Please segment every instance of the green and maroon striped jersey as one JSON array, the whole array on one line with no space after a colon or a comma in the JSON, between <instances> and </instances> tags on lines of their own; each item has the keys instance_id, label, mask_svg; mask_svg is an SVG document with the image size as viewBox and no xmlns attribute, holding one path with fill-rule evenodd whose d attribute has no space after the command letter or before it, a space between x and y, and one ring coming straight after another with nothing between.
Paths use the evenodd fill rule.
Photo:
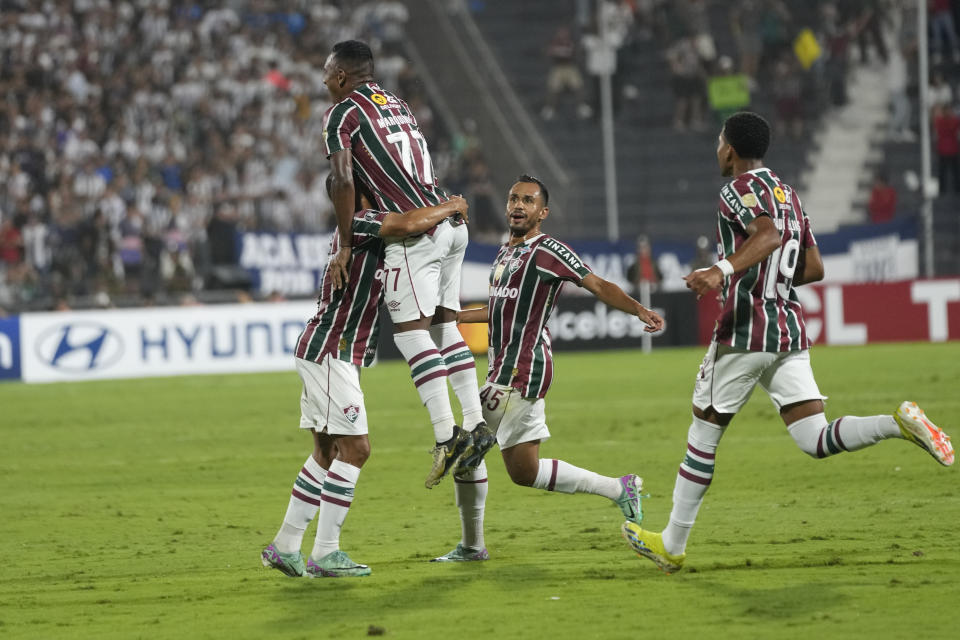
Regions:
<instances>
[{"instance_id":1,"label":"green and maroon striped jersey","mask_svg":"<svg viewBox=\"0 0 960 640\"><path fill-rule=\"evenodd\" d=\"M343 100L330 108L326 114L323 134L327 157L343 149L351 149L355 170L371 190L376 200L375 206L381 210L402 212L438 204L447 199L446 194L438 187L426 141L419 128L416 120L406 103L371 81L358 87Z\"/></svg>"},{"instance_id":2,"label":"green and maroon striped jersey","mask_svg":"<svg viewBox=\"0 0 960 640\"><path fill-rule=\"evenodd\" d=\"M490 349L487 381L519 390L524 398L544 398L551 384L553 375L551 339L547 324L564 281L581 282L591 271L569 246L547 235L540 234L518 245L505 244L498 252L489 279L488 334Z\"/></svg>"},{"instance_id":3,"label":"green and maroon striped jersey","mask_svg":"<svg viewBox=\"0 0 960 640\"><path fill-rule=\"evenodd\" d=\"M720 344L753 351L779 352L806 349L810 345L798 296L792 285L794 272L802 252L816 244L809 220L794 189L783 182L768 168L759 168L740 175L721 189L717 231L719 256L722 260L733 254L749 238L745 228L758 216L767 215L773 220L781 235L781 244L768 258L745 271L736 273L726 280L720 295L721 312L714 331L714 339Z\"/></svg>"},{"instance_id":4,"label":"green and maroon striped jersey","mask_svg":"<svg viewBox=\"0 0 960 640\"><path fill-rule=\"evenodd\" d=\"M352 256L350 264L349 282L341 289L335 291L328 269L324 270L318 300L318 311L308 322L298 340L295 355L299 358L320 363L328 353L338 359L362 366L370 366L375 356L378 333L378 307L383 285L384 244L380 237L380 229L387 212L365 210L355 213L352 223ZM339 248L339 234L333 233L329 257L335 256Z\"/></svg>"}]
</instances>

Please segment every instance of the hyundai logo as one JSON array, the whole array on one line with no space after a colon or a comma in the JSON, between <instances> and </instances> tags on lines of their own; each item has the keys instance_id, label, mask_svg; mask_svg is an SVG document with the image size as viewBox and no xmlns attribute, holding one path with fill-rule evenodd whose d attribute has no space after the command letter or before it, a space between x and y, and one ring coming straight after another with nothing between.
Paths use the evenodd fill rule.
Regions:
<instances>
[{"instance_id":1,"label":"hyundai logo","mask_svg":"<svg viewBox=\"0 0 960 640\"><path fill-rule=\"evenodd\" d=\"M50 327L39 335L35 344L36 354L40 361L55 369L75 373L81 373L110 366L119 360L123 352L123 343L119 334L106 326L93 322L76 322Z\"/></svg>"}]
</instances>

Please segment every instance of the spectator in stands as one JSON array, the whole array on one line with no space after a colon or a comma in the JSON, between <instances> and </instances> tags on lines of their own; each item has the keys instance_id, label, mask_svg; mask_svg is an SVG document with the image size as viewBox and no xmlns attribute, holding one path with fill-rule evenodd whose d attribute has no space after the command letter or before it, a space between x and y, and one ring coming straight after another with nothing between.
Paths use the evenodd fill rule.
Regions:
<instances>
[{"instance_id":1,"label":"spectator in stands","mask_svg":"<svg viewBox=\"0 0 960 640\"><path fill-rule=\"evenodd\" d=\"M9 217L0 221L0 267L9 267L23 263L23 237L21 231L14 223L13 219Z\"/></svg>"},{"instance_id":2,"label":"spectator in stands","mask_svg":"<svg viewBox=\"0 0 960 640\"><path fill-rule=\"evenodd\" d=\"M947 191L947 175L951 179L954 193L960 193L960 120L952 106L937 105L933 107L933 119L932 123L935 135L938 160L939 192L942 196Z\"/></svg>"},{"instance_id":3,"label":"spectator in stands","mask_svg":"<svg viewBox=\"0 0 960 640\"><path fill-rule=\"evenodd\" d=\"M643 285L648 285L651 292L656 291L662 279L661 274L653 257L651 245L646 235L639 235L636 240L636 247L634 263L627 269L627 276L631 283L635 297L640 298Z\"/></svg>"},{"instance_id":4,"label":"spectator in stands","mask_svg":"<svg viewBox=\"0 0 960 640\"><path fill-rule=\"evenodd\" d=\"M760 24L762 6L760 0L738 0L731 6L729 19L731 31L740 57L739 69L755 82L758 75L760 57L763 47Z\"/></svg>"},{"instance_id":5,"label":"spectator in stands","mask_svg":"<svg viewBox=\"0 0 960 640\"><path fill-rule=\"evenodd\" d=\"M943 72L938 69L932 72L928 89L928 98L929 102L927 106L931 111L932 118L932 109L939 106L950 106L953 102L953 88L944 76Z\"/></svg>"},{"instance_id":6,"label":"spectator in stands","mask_svg":"<svg viewBox=\"0 0 960 640\"><path fill-rule=\"evenodd\" d=\"M872 223L885 223L893 219L896 214L897 202L897 190L889 183L888 171L885 166L877 171L871 191L868 206L868 213Z\"/></svg>"},{"instance_id":7,"label":"spectator in stands","mask_svg":"<svg viewBox=\"0 0 960 640\"><path fill-rule=\"evenodd\" d=\"M751 100L750 82L747 75L736 71L732 59L728 56L721 56L717 62L716 71L708 80L707 86L708 102L711 110L714 115L715 125L720 126L732 114L748 108Z\"/></svg>"},{"instance_id":8,"label":"spectator in stands","mask_svg":"<svg viewBox=\"0 0 960 640\"><path fill-rule=\"evenodd\" d=\"M701 268L708 268L716 263L717 253L716 247L712 245L708 237L703 234L696 239L696 246L695 255L689 267L689 271L694 271Z\"/></svg>"},{"instance_id":9,"label":"spectator in stands","mask_svg":"<svg viewBox=\"0 0 960 640\"><path fill-rule=\"evenodd\" d=\"M776 114L775 125L778 136L783 136L788 133L795 140L802 139L804 126L803 111L801 70L795 56L790 52L783 52L774 67L774 76L775 80L772 84L771 93L774 100Z\"/></svg>"},{"instance_id":10,"label":"spectator in stands","mask_svg":"<svg viewBox=\"0 0 960 640\"><path fill-rule=\"evenodd\" d=\"M953 14L952 0L929 0L929 15L932 51L932 64L939 64L943 59L945 54L951 56L954 63L960 63L960 41L957 34Z\"/></svg>"},{"instance_id":11,"label":"spectator in stands","mask_svg":"<svg viewBox=\"0 0 960 640\"><path fill-rule=\"evenodd\" d=\"M547 75L547 91L545 103L540 116L545 120L550 120L554 117L560 96L565 93L571 93L576 103L576 112L579 118L588 118L592 116L593 110L585 100L583 76L578 63L578 50L569 27L563 26L558 28L547 47L546 54L550 60L550 69Z\"/></svg>"},{"instance_id":12,"label":"spectator in stands","mask_svg":"<svg viewBox=\"0 0 960 640\"><path fill-rule=\"evenodd\" d=\"M673 126L676 131L684 131L689 128L699 132L705 129L703 118L704 86L704 70L692 39L688 37L682 37L665 52L670 69L675 100Z\"/></svg>"},{"instance_id":13,"label":"spectator in stands","mask_svg":"<svg viewBox=\"0 0 960 640\"><path fill-rule=\"evenodd\" d=\"M912 103L908 94L908 84L909 80L905 53L898 45L891 49L887 71L887 78L890 97L891 116L888 126L888 136L892 141L909 142L916 140L916 135L911 129Z\"/></svg>"}]
</instances>

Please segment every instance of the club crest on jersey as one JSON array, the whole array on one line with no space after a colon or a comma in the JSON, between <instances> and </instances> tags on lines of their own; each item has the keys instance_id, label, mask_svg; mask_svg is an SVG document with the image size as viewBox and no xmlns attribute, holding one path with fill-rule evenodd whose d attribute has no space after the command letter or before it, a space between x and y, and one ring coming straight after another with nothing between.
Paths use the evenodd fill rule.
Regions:
<instances>
[{"instance_id":1,"label":"club crest on jersey","mask_svg":"<svg viewBox=\"0 0 960 640\"><path fill-rule=\"evenodd\" d=\"M778 186L773 189L773 193L776 199L780 204L785 203L786 199L785 193L781 187Z\"/></svg>"},{"instance_id":2,"label":"club crest on jersey","mask_svg":"<svg viewBox=\"0 0 960 640\"><path fill-rule=\"evenodd\" d=\"M739 196L741 202L745 207L752 208L758 206L758 200L755 194L751 193L746 193Z\"/></svg>"},{"instance_id":3,"label":"club crest on jersey","mask_svg":"<svg viewBox=\"0 0 960 640\"><path fill-rule=\"evenodd\" d=\"M382 106L387 104L387 97L381 94L376 93L371 96L371 100L372 100L377 104Z\"/></svg>"},{"instance_id":4,"label":"club crest on jersey","mask_svg":"<svg viewBox=\"0 0 960 640\"><path fill-rule=\"evenodd\" d=\"M346 418L351 424L355 423L359 417L360 413L360 407L354 404L352 404L342 409L342 410Z\"/></svg>"},{"instance_id":5,"label":"club crest on jersey","mask_svg":"<svg viewBox=\"0 0 960 640\"><path fill-rule=\"evenodd\" d=\"M378 213L377 212L372 210L368 210L364 215L364 219L368 221L374 221L377 217Z\"/></svg>"},{"instance_id":6,"label":"club crest on jersey","mask_svg":"<svg viewBox=\"0 0 960 640\"><path fill-rule=\"evenodd\" d=\"M521 267L523 262L521 258L515 258L510 260L508 264L508 269L510 274L513 274Z\"/></svg>"}]
</instances>

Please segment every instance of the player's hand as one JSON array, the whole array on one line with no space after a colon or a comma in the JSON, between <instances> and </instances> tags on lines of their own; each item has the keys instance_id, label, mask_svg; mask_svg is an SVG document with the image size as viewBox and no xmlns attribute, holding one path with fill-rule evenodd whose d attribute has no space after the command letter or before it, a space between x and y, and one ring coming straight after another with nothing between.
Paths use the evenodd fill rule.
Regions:
<instances>
[{"instance_id":1,"label":"player's hand","mask_svg":"<svg viewBox=\"0 0 960 640\"><path fill-rule=\"evenodd\" d=\"M683 278L686 283L687 288L692 290L696 294L698 299L709 291L718 289L723 285L724 277L719 267L715 266L699 269L689 274Z\"/></svg>"},{"instance_id":2,"label":"player's hand","mask_svg":"<svg viewBox=\"0 0 960 640\"><path fill-rule=\"evenodd\" d=\"M328 269L331 276L332 283L335 290L339 290L349 282L349 270L352 247L341 247L335 255L331 258Z\"/></svg>"},{"instance_id":3,"label":"player's hand","mask_svg":"<svg viewBox=\"0 0 960 640\"><path fill-rule=\"evenodd\" d=\"M638 305L639 309L636 316L647 325L644 329L645 332L652 333L663 329L665 325L663 318L659 314L640 305Z\"/></svg>"},{"instance_id":4,"label":"player's hand","mask_svg":"<svg viewBox=\"0 0 960 640\"><path fill-rule=\"evenodd\" d=\"M469 219L467 214L469 206L464 198L460 195L453 195L448 202L448 203L453 209L451 216L462 218L463 223L468 223Z\"/></svg>"}]
</instances>

